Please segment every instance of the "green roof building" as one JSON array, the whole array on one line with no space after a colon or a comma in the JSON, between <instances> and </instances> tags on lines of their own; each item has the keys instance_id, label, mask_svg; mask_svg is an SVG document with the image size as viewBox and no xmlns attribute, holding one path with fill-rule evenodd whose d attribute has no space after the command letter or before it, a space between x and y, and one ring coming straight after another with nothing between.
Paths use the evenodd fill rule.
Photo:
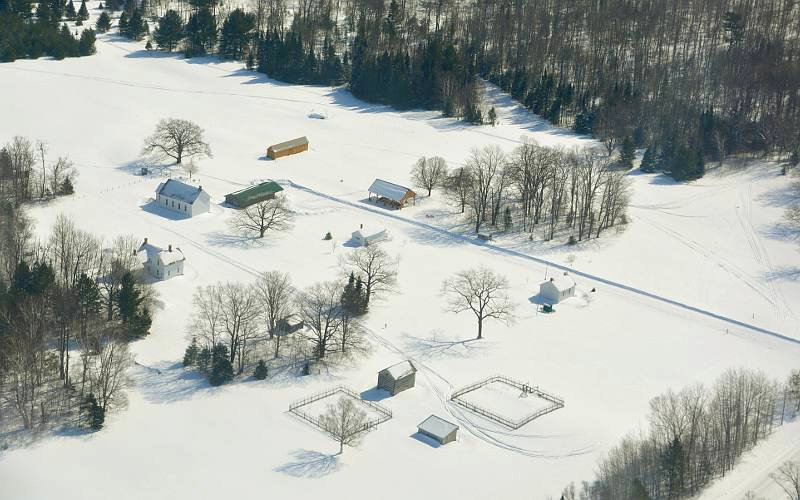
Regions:
<instances>
[{"instance_id":1,"label":"green roof building","mask_svg":"<svg viewBox=\"0 0 800 500\"><path fill-rule=\"evenodd\" d=\"M277 193L283 191L283 188L274 181L267 181L226 195L225 198L226 203L241 209L260 202L266 200L274 198Z\"/></svg>"}]
</instances>

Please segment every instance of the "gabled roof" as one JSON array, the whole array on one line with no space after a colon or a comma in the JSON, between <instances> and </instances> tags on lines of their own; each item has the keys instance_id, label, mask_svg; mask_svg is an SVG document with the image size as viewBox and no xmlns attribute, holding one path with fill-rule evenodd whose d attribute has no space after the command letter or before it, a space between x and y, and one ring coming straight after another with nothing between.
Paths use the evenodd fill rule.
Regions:
<instances>
[{"instance_id":1,"label":"gabled roof","mask_svg":"<svg viewBox=\"0 0 800 500\"><path fill-rule=\"evenodd\" d=\"M560 292L566 291L575 286L575 282L570 277L565 275L553 278L550 280L545 282L540 286L551 286Z\"/></svg>"},{"instance_id":2,"label":"gabled roof","mask_svg":"<svg viewBox=\"0 0 800 500\"><path fill-rule=\"evenodd\" d=\"M175 247L170 251L149 243L142 243L137 251L137 255L139 262L143 264L150 261L157 261L164 266L172 264L172 263L185 260L185 256L179 248Z\"/></svg>"},{"instance_id":3,"label":"gabled roof","mask_svg":"<svg viewBox=\"0 0 800 500\"><path fill-rule=\"evenodd\" d=\"M417 371L414 365L409 361L403 361L380 371L385 372L389 374L394 380L398 380L404 377L414 373Z\"/></svg>"},{"instance_id":4,"label":"gabled roof","mask_svg":"<svg viewBox=\"0 0 800 500\"><path fill-rule=\"evenodd\" d=\"M386 228L375 228L371 229L367 228L362 228L353 232L351 236L355 239L361 239L368 240L372 238L384 235L386 232Z\"/></svg>"},{"instance_id":5,"label":"gabled roof","mask_svg":"<svg viewBox=\"0 0 800 500\"><path fill-rule=\"evenodd\" d=\"M422 431L430 435L440 439L444 439L448 435L459 428L458 426L439 417L434 415L431 415L421 423L418 426L419 431Z\"/></svg>"},{"instance_id":6,"label":"gabled roof","mask_svg":"<svg viewBox=\"0 0 800 500\"><path fill-rule=\"evenodd\" d=\"M280 185L273 181L266 181L259 184L248 187L226 195L226 202L233 203L241 207L245 207L264 200L283 190Z\"/></svg>"},{"instance_id":7,"label":"gabled roof","mask_svg":"<svg viewBox=\"0 0 800 500\"><path fill-rule=\"evenodd\" d=\"M406 187L386 181L380 179L376 179L369 188L369 192L396 202L400 203L404 202L407 198L417 195L414 191Z\"/></svg>"},{"instance_id":8,"label":"gabled roof","mask_svg":"<svg viewBox=\"0 0 800 500\"><path fill-rule=\"evenodd\" d=\"M286 149L290 149L298 146L305 145L309 143L308 138L304 136L298 138L276 144L269 147L276 153Z\"/></svg>"},{"instance_id":9,"label":"gabled roof","mask_svg":"<svg viewBox=\"0 0 800 500\"><path fill-rule=\"evenodd\" d=\"M167 197L177 199L192 205L201 195L210 196L200 187L196 187L174 179L167 179L158 186L156 193Z\"/></svg>"}]
</instances>

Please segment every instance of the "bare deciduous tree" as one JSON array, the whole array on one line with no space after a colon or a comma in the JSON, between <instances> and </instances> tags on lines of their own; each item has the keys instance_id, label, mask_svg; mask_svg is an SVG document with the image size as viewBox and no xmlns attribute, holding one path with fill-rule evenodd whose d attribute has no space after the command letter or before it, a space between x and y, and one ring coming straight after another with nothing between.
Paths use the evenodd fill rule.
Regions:
<instances>
[{"instance_id":1,"label":"bare deciduous tree","mask_svg":"<svg viewBox=\"0 0 800 500\"><path fill-rule=\"evenodd\" d=\"M298 294L295 301L298 314L305 324L304 337L311 343L314 357L322 360L326 354L334 350L333 344L341 329L341 320L339 309L342 289L339 283L335 281L330 281L316 284Z\"/></svg>"},{"instance_id":2,"label":"bare deciduous tree","mask_svg":"<svg viewBox=\"0 0 800 500\"><path fill-rule=\"evenodd\" d=\"M285 198L281 196L259 202L238 212L231 220L231 225L235 230L244 234L257 234L259 238L263 238L266 232L270 230L280 231L288 229L291 225L293 215Z\"/></svg>"},{"instance_id":3,"label":"bare deciduous tree","mask_svg":"<svg viewBox=\"0 0 800 500\"><path fill-rule=\"evenodd\" d=\"M443 158L434 156L429 158L423 157L416 162L411 172L411 177L414 184L427 190L427 196L431 195L432 190L442 185L447 176L447 163Z\"/></svg>"},{"instance_id":4,"label":"bare deciduous tree","mask_svg":"<svg viewBox=\"0 0 800 500\"><path fill-rule=\"evenodd\" d=\"M275 341L275 357L279 355L280 343L280 335L276 335L276 330L280 321L288 317L293 309L294 290L289 274L277 271L270 271L262 274L255 284L255 288L260 304L260 312L264 319L269 337Z\"/></svg>"},{"instance_id":5,"label":"bare deciduous tree","mask_svg":"<svg viewBox=\"0 0 800 500\"><path fill-rule=\"evenodd\" d=\"M183 158L200 158L212 156L210 146L203 140L203 129L191 121L181 119L171 118L159 120L154 134L145 139L143 154L153 155L162 159L173 159L178 164L182 164Z\"/></svg>"},{"instance_id":6,"label":"bare deciduous tree","mask_svg":"<svg viewBox=\"0 0 800 500\"><path fill-rule=\"evenodd\" d=\"M491 318L507 323L513 320L514 305L510 301L507 294L508 283L506 278L483 266L476 268L462 271L443 283L442 290L449 300L448 310L457 313L469 310L476 316L478 332L477 339L482 338L484 320Z\"/></svg>"},{"instance_id":7,"label":"bare deciduous tree","mask_svg":"<svg viewBox=\"0 0 800 500\"><path fill-rule=\"evenodd\" d=\"M183 170L188 174L190 179L192 179L194 175L198 173L200 169L199 165L193 160L193 159L183 165Z\"/></svg>"},{"instance_id":8,"label":"bare deciduous tree","mask_svg":"<svg viewBox=\"0 0 800 500\"><path fill-rule=\"evenodd\" d=\"M800 463L788 461L782 464L774 473L770 474L771 479L783 490L789 500L800 500Z\"/></svg>"},{"instance_id":9,"label":"bare deciduous tree","mask_svg":"<svg viewBox=\"0 0 800 500\"><path fill-rule=\"evenodd\" d=\"M93 358L93 365L91 369L91 392L95 394L99 405L106 411L124 404L125 400L124 390L130 386L130 380L127 375L127 370L132 361L126 344L112 339L102 345L99 352Z\"/></svg>"},{"instance_id":10,"label":"bare deciduous tree","mask_svg":"<svg viewBox=\"0 0 800 500\"><path fill-rule=\"evenodd\" d=\"M392 259L379 245L372 245L365 247L360 247L342 259L342 263L348 275L352 272L361 277L365 287L367 305L373 296L393 289L396 284L398 263L396 259Z\"/></svg>"},{"instance_id":11,"label":"bare deciduous tree","mask_svg":"<svg viewBox=\"0 0 800 500\"><path fill-rule=\"evenodd\" d=\"M321 425L324 430L337 440L340 446L339 453L342 454L344 445L353 446L357 445L363 435L367 430L367 416L365 412L357 407L351 398L347 396L343 396L334 404L328 405L326 412L320 416L319 420Z\"/></svg>"}]
</instances>

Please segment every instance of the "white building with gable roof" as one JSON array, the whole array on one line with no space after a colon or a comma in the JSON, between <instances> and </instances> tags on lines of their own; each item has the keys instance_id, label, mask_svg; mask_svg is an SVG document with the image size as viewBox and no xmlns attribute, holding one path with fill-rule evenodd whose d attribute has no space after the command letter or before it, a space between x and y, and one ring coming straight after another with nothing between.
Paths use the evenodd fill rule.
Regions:
<instances>
[{"instance_id":1,"label":"white building with gable roof","mask_svg":"<svg viewBox=\"0 0 800 500\"><path fill-rule=\"evenodd\" d=\"M137 256L144 269L152 276L158 279L168 279L177 276L183 275L185 257L180 248L174 248L170 244L166 250L149 243L146 237L137 251Z\"/></svg>"},{"instance_id":2,"label":"white building with gable roof","mask_svg":"<svg viewBox=\"0 0 800 500\"><path fill-rule=\"evenodd\" d=\"M168 179L160 184L156 191L156 202L159 206L182 214L189 217L209 212L211 199L209 194L200 186L196 187L174 179Z\"/></svg>"}]
</instances>

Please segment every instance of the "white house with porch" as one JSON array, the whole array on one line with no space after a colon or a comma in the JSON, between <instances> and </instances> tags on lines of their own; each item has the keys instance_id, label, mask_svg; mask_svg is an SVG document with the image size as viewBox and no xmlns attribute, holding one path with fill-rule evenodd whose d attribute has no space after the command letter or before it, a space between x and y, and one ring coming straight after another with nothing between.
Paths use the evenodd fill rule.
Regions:
<instances>
[{"instance_id":1,"label":"white house with porch","mask_svg":"<svg viewBox=\"0 0 800 500\"><path fill-rule=\"evenodd\" d=\"M189 217L209 212L210 208L211 196L200 186L195 186L173 179L169 179L159 184L156 193L156 202L158 206L174 211Z\"/></svg>"},{"instance_id":2,"label":"white house with porch","mask_svg":"<svg viewBox=\"0 0 800 500\"><path fill-rule=\"evenodd\" d=\"M143 268L146 271L153 277L161 280L183 275L185 256L179 248L168 245L168 249L164 249L149 243L146 237L137 251L137 257Z\"/></svg>"}]
</instances>

